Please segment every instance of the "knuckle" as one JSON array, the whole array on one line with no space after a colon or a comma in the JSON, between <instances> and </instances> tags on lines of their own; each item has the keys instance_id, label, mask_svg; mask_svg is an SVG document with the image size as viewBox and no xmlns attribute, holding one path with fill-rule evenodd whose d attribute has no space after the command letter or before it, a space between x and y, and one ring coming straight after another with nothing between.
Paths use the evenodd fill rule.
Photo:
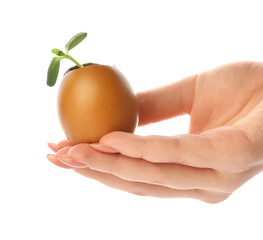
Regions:
<instances>
[{"instance_id":1,"label":"knuckle","mask_svg":"<svg viewBox=\"0 0 263 240\"><path fill-rule=\"evenodd\" d=\"M250 167L250 164L249 164L244 161L238 161L240 162L236 162L232 167L233 169L231 170L235 173L239 173L247 171Z\"/></svg>"},{"instance_id":2,"label":"knuckle","mask_svg":"<svg viewBox=\"0 0 263 240\"><path fill-rule=\"evenodd\" d=\"M230 184L226 184L224 185L223 185L219 187L219 191L223 192L224 193L233 193L236 189L237 188Z\"/></svg>"},{"instance_id":3,"label":"knuckle","mask_svg":"<svg viewBox=\"0 0 263 240\"><path fill-rule=\"evenodd\" d=\"M228 193L228 194L232 193L239 187L238 185L239 181L236 175L237 174L233 174L219 173L218 176L217 184L216 188L217 190L218 191L222 193Z\"/></svg>"},{"instance_id":4,"label":"knuckle","mask_svg":"<svg viewBox=\"0 0 263 240\"><path fill-rule=\"evenodd\" d=\"M206 192L202 192L200 200L207 203L211 204L215 204L220 203L224 201L230 197L231 193L213 192L205 191Z\"/></svg>"},{"instance_id":5,"label":"knuckle","mask_svg":"<svg viewBox=\"0 0 263 240\"><path fill-rule=\"evenodd\" d=\"M222 195L214 197L206 197L208 198L204 199L204 202L211 204L217 204L222 202L226 200L230 195L230 194L228 195Z\"/></svg>"},{"instance_id":6,"label":"knuckle","mask_svg":"<svg viewBox=\"0 0 263 240\"><path fill-rule=\"evenodd\" d=\"M138 153L136 157L138 158L147 159L148 155L147 157L147 153L148 151L146 150L150 149L150 143L149 136L141 136L140 140L140 144L137 145L137 148L140 148L136 150L138 150Z\"/></svg>"},{"instance_id":7,"label":"knuckle","mask_svg":"<svg viewBox=\"0 0 263 240\"><path fill-rule=\"evenodd\" d=\"M235 126L231 126L233 127L235 132L236 138L231 141L231 145L228 146L228 154L230 166L229 166L232 171L238 173L243 172L249 170L254 163L256 157L254 149L254 144L250 138L247 133L240 129Z\"/></svg>"},{"instance_id":8,"label":"knuckle","mask_svg":"<svg viewBox=\"0 0 263 240\"><path fill-rule=\"evenodd\" d=\"M147 195L144 190L143 192L141 189L135 188L137 189L133 189L129 191L131 194L138 196L147 196Z\"/></svg>"},{"instance_id":9,"label":"knuckle","mask_svg":"<svg viewBox=\"0 0 263 240\"><path fill-rule=\"evenodd\" d=\"M238 156L230 158L228 159L230 159L226 165L224 170L227 172L230 172L234 174L237 174L245 172L249 170L253 164L250 157L246 156L242 155L244 156Z\"/></svg>"},{"instance_id":10,"label":"knuckle","mask_svg":"<svg viewBox=\"0 0 263 240\"><path fill-rule=\"evenodd\" d=\"M161 163L154 163L156 164L151 164L151 167L149 172L154 173L149 175L151 179L150 184L156 185L165 186L168 184L169 184L170 180L168 176L167 172L164 165Z\"/></svg>"},{"instance_id":11,"label":"knuckle","mask_svg":"<svg viewBox=\"0 0 263 240\"><path fill-rule=\"evenodd\" d=\"M150 184L163 186L164 184L164 182L162 180L158 179L154 179L150 182L152 183Z\"/></svg>"}]
</instances>

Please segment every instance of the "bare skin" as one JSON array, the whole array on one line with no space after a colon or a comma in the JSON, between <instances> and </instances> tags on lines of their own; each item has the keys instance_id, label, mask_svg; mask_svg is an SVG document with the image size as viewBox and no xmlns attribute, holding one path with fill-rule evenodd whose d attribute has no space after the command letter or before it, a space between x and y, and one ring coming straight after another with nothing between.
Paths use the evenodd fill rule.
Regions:
<instances>
[{"instance_id":1,"label":"bare skin","mask_svg":"<svg viewBox=\"0 0 263 240\"><path fill-rule=\"evenodd\" d=\"M161 88L151 90L137 94L140 108L140 126L185 114L190 114L190 122L189 133L172 137L162 136L140 136L133 134L121 132L112 132L102 137L99 144L80 144L73 146L66 139L58 144L48 144L55 153L46 157L57 166L71 169L82 175L96 180L108 186L139 195L169 198L193 198L210 203L218 203L228 198L234 191L263 170L263 63L255 62L239 62L225 65L203 73L188 77L182 80Z\"/></svg>"}]
</instances>

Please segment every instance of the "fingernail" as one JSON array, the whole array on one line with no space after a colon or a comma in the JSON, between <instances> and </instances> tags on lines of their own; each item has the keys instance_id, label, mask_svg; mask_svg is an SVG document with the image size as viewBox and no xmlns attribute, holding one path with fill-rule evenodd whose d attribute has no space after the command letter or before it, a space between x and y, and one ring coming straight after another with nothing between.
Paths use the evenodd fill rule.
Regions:
<instances>
[{"instance_id":1,"label":"fingernail","mask_svg":"<svg viewBox=\"0 0 263 240\"><path fill-rule=\"evenodd\" d=\"M48 160L57 166L63 168L67 169L71 169L72 167L66 165L59 161L58 160L56 156L56 155L51 154L47 154L46 156Z\"/></svg>"},{"instance_id":2,"label":"fingernail","mask_svg":"<svg viewBox=\"0 0 263 240\"><path fill-rule=\"evenodd\" d=\"M96 150L101 152L110 153L119 153L119 151L118 150L108 146L98 143L93 143L89 145L91 146L91 147Z\"/></svg>"},{"instance_id":3,"label":"fingernail","mask_svg":"<svg viewBox=\"0 0 263 240\"><path fill-rule=\"evenodd\" d=\"M54 143L49 143L47 144L50 149L56 152L58 148L58 146Z\"/></svg>"},{"instance_id":4,"label":"fingernail","mask_svg":"<svg viewBox=\"0 0 263 240\"><path fill-rule=\"evenodd\" d=\"M52 154L47 154L46 157L48 160L52 160L56 159L56 156Z\"/></svg>"},{"instance_id":5,"label":"fingernail","mask_svg":"<svg viewBox=\"0 0 263 240\"><path fill-rule=\"evenodd\" d=\"M72 158L67 155L66 155L60 154L62 155L58 155L58 159L62 161L63 162L69 162L73 161Z\"/></svg>"},{"instance_id":6,"label":"fingernail","mask_svg":"<svg viewBox=\"0 0 263 240\"><path fill-rule=\"evenodd\" d=\"M86 168L87 166L88 165L80 162L77 162L70 157L71 156L61 154L61 155L58 156L59 161L60 161L65 164L72 167L82 168Z\"/></svg>"},{"instance_id":7,"label":"fingernail","mask_svg":"<svg viewBox=\"0 0 263 240\"><path fill-rule=\"evenodd\" d=\"M58 147L57 146L55 143L50 142L49 141L48 146L54 147Z\"/></svg>"}]
</instances>

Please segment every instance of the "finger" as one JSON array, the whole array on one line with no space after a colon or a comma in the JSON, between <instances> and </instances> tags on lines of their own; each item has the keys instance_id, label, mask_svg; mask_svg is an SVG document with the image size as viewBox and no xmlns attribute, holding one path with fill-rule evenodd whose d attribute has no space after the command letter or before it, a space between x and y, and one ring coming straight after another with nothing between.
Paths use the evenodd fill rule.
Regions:
<instances>
[{"instance_id":1,"label":"finger","mask_svg":"<svg viewBox=\"0 0 263 240\"><path fill-rule=\"evenodd\" d=\"M139 104L139 124L140 126L160 121L177 116L185 114L190 114L194 97L195 83L197 75L193 75L182 80L163 87L138 93L137 95Z\"/></svg>"},{"instance_id":2,"label":"finger","mask_svg":"<svg viewBox=\"0 0 263 240\"><path fill-rule=\"evenodd\" d=\"M57 152L56 155L57 160L61 162L64 165L71 167L79 168L83 168L87 167L87 165L80 162L74 161L73 159L69 158L68 158L67 154L70 149L70 147L66 147L62 149Z\"/></svg>"},{"instance_id":3,"label":"finger","mask_svg":"<svg viewBox=\"0 0 263 240\"><path fill-rule=\"evenodd\" d=\"M200 199L202 198L201 194L202 192L198 190L192 189L194 190L177 190L161 186L142 183L126 181L113 175L92 170L88 168L83 169L74 169L76 172L84 176L95 180L109 187L124 191L133 194L141 196L149 196L161 198L191 198Z\"/></svg>"},{"instance_id":4,"label":"finger","mask_svg":"<svg viewBox=\"0 0 263 240\"><path fill-rule=\"evenodd\" d=\"M75 161L85 164L91 169L111 174L128 181L139 182L169 187L175 189L198 189L217 190L218 186L218 181L217 174L211 169L207 169L195 168L183 165L169 164L158 164L149 162L142 159L131 158L120 154L107 154L96 151L87 144L78 144L70 149L67 155ZM67 161L66 158L63 162Z\"/></svg>"},{"instance_id":5,"label":"finger","mask_svg":"<svg viewBox=\"0 0 263 240\"><path fill-rule=\"evenodd\" d=\"M70 158L66 155L60 155L58 158L59 161L65 165L66 165L73 168L73 167L76 168L87 168L87 165L80 162L75 161L71 158Z\"/></svg>"},{"instance_id":6,"label":"finger","mask_svg":"<svg viewBox=\"0 0 263 240\"><path fill-rule=\"evenodd\" d=\"M72 144L70 141L66 140L64 140L60 141L58 144L52 143L48 143L49 148L53 151L56 152L61 149L65 147L69 147L73 145Z\"/></svg>"},{"instance_id":7,"label":"finger","mask_svg":"<svg viewBox=\"0 0 263 240\"><path fill-rule=\"evenodd\" d=\"M57 148L57 144L49 142L48 144L47 144L50 149L54 152L56 152L58 147Z\"/></svg>"},{"instance_id":8,"label":"finger","mask_svg":"<svg viewBox=\"0 0 263 240\"><path fill-rule=\"evenodd\" d=\"M134 134L122 132L114 132L107 134L101 138L100 143L117 150L123 155L133 158L141 158L147 161L155 163L172 163L181 164L194 167L203 168L214 168L216 164L212 159L216 157L216 153L208 137L199 135L191 134L180 135L172 137L162 136L139 136Z\"/></svg>"},{"instance_id":9,"label":"finger","mask_svg":"<svg viewBox=\"0 0 263 240\"><path fill-rule=\"evenodd\" d=\"M59 167L67 169L71 169L72 167L69 166L64 164L60 161L58 159L55 155L49 154L45 157L50 161L50 162Z\"/></svg>"},{"instance_id":10,"label":"finger","mask_svg":"<svg viewBox=\"0 0 263 240\"><path fill-rule=\"evenodd\" d=\"M251 168L255 163L254 159L259 159L255 152L255 147L244 131L234 126L223 126L203 132L201 135L195 134L187 134L170 137L164 136L140 136L129 133L119 132L114 132L107 134L101 138L99 143L115 149L123 155L135 158L141 158L147 161L157 163L172 163L201 168L208 168L213 169L219 172L241 173Z\"/></svg>"}]
</instances>

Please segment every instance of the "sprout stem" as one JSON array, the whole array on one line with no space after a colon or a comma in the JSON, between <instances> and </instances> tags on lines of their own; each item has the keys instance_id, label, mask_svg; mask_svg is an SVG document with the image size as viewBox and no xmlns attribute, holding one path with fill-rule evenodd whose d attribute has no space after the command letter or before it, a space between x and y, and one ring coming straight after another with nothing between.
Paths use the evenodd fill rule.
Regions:
<instances>
[{"instance_id":1,"label":"sprout stem","mask_svg":"<svg viewBox=\"0 0 263 240\"><path fill-rule=\"evenodd\" d=\"M81 68L84 66L81 64L72 57L70 55L66 54L65 53L65 57L72 61L80 68Z\"/></svg>"}]
</instances>

